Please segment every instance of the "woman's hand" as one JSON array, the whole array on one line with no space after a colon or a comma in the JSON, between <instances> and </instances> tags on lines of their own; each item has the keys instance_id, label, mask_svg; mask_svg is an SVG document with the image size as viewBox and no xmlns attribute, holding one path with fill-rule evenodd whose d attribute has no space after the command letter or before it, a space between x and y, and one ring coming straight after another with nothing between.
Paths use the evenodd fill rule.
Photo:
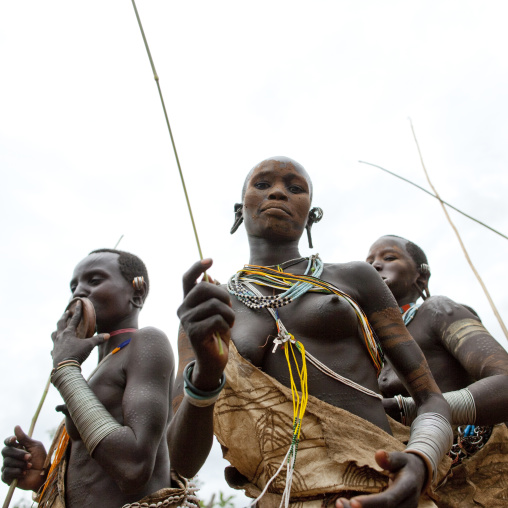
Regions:
<instances>
[{"instance_id":1,"label":"woman's hand","mask_svg":"<svg viewBox=\"0 0 508 508\"><path fill-rule=\"evenodd\" d=\"M377 450L375 457L378 465L389 472L389 485L387 489L379 494L375 494L358 496L349 500L342 498L336 502L336 508L416 508L418 503L421 492L426 480L427 470L423 460L416 455L410 453L396 452L388 453L383 450Z\"/></svg>"},{"instance_id":2,"label":"woman's hand","mask_svg":"<svg viewBox=\"0 0 508 508\"><path fill-rule=\"evenodd\" d=\"M57 323L57 330L51 334L54 345L52 353L54 368L62 361L72 359L77 361L81 364L86 360L93 349L98 345L102 344L105 340L109 339L109 334L100 334L87 339L77 338L76 330L82 315L82 303L78 300L74 313L71 318L69 311L65 312Z\"/></svg>"},{"instance_id":3,"label":"woman's hand","mask_svg":"<svg viewBox=\"0 0 508 508\"><path fill-rule=\"evenodd\" d=\"M5 446L2 451L3 460L2 471L2 481L10 485L14 479L18 481L18 487L24 490L31 490L36 491L41 487L47 476L41 474L46 457L46 451L42 443L32 439L26 435L20 427L16 426L14 430L15 435L6 438L4 442Z\"/></svg>"},{"instance_id":4,"label":"woman's hand","mask_svg":"<svg viewBox=\"0 0 508 508\"><path fill-rule=\"evenodd\" d=\"M235 317L227 291L219 286L215 285L211 279L209 283L203 281L196 283L197 279L212 266L212 259L206 259L194 264L183 276L184 301L177 311L182 325L190 341L196 357L196 363L193 370L192 383L198 388L209 392L217 388L218 382L227 363L230 334L230 329L233 325ZM223 354L220 354L218 340L222 341Z\"/></svg>"},{"instance_id":5,"label":"woman's hand","mask_svg":"<svg viewBox=\"0 0 508 508\"><path fill-rule=\"evenodd\" d=\"M382 403L386 413L393 419L401 423L401 415L399 406L395 398L383 398Z\"/></svg>"}]
</instances>

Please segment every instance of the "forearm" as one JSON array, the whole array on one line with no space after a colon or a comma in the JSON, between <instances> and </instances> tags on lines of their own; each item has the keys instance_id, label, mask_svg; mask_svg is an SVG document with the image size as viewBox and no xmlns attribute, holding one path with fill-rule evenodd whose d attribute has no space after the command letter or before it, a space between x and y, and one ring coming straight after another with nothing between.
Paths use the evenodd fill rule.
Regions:
<instances>
[{"instance_id":1,"label":"forearm","mask_svg":"<svg viewBox=\"0 0 508 508\"><path fill-rule=\"evenodd\" d=\"M213 439L213 408L226 382L226 376L222 372L218 384L216 374L210 375L205 368L200 374L197 361L191 361L183 371L183 387L184 397L175 415L168 431L168 442L172 467L185 477L193 477L199 470L205 461L211 448Z\"/></svg>"},{"instance_id":2,"label":"forearm","mask_svg":"<svg viewBox=\"0 0 508 508\"><path fill-rule=\"evenodd\" d=\"M53 374L53 382L61 394L67 406L70 417L91 457L100 464L124 492L136 491L149 481L153 471L155 456L147 445L147 440L142 437L147 433L151 434L156 442L161 441L155 437L159 434L162 438L166 420L162 418L150 421L150 428L136 433L128 426L120 424L109 412L99 400L82 376L79 367L69 365Z\"/></svg>"},{"instance_id":3,"label":"forearm","mask_svg":"<svg viewBox=\"0 0 508 508\"><path fill-rule=\"evenodd\" d=\"M504 422L508 419L508 377L503 375L497 375L480 380L464 389L442 394L451 407L451 424L456 425L491 425ZM416 406L412 398L396 396L396 399L399 403L399 408L406 425L410 425L416 416Z\"/></svg>"},{"instance_id":4,"label":"forearm","mask_svg":"<svg viewBox=\"0 0 508 508\"><path fill-rule=\"evenodd\" d=\"M476 420L474 423L478 425L491 425L504 422L508 419L508 376L504 375L497 375L482 379L469 386L468 389L473 396L476 408Z\"/></svg>"},{"instance_id":5,"label":"forearm","mask_svg":"<svg viewBox=\"0 0 508 508\"><path fill-rule=\"evenodd\" d=\"M214 405L203 407L198 407L194 406L188 402L185 396L171 422L168 431L168 443L171 465L171 467L183 476L187 478L191 478L196 475L206 460L210 451L213 441L213 413Z\"/></svg>"}]
</instances>

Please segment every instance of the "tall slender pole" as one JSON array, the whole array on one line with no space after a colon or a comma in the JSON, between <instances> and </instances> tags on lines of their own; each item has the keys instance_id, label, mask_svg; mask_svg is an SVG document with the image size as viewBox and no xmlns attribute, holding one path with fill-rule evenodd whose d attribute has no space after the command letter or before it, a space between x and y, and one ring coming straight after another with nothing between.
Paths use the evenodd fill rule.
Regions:
<instances>
[{"instance_id":1,"label":"tall slender pole","mask_svg":"<svg viewBox=\"0 0 508 508\"><path fill-rule=\"evenodd\" d=\"M464 254L472 270L480 284L487 298L498 321L507 339L508 339L508 331L483 281L480 275L473 264L467 251L460 235L456 227L452 221L445 206L438 193L431 181L425 166L419 145L411 119L409 119L413 135L418 151L423 170L428 182L439 201L447 219L454 231L457 237Z\"/></svg>"},{"instance_id":2,"label":"tall slender pole","mask_svg":"<svg viewBox=\"0 0 508 508\"><path fill-rule=\"evenodd\" d=\"M437 199L442 203L456 211L464 216L497 234L502 237L508 240L508 236L502 233L481 221L462 211L446 201L443 200L431 192L417 184L408 179L401 176L389 170L378 165L363 161L358 161L359 163L368 165L380 169L385 172L412 185L417 188L429 195Z\"/></svg>"},{"instance_id":3,"label":"tall slender pole","mask_svg":"<svg viewBox=\"0 0 508 508\"><path fill-rule=\"evenodd\" d=\"M28 437L32 437L35 426L36 423L43 405L51 383L51 377L50 375L46 384L41 399L34 415L32 419L30 427L28 433ZM17 486L18 480L14 479L10 486L2 508L8 508L14 492Z\"/></svg>"},{"instance_id":4,"label":"tall slender pole","mask_svg":"<svg viewBox=\"0 0 508 508\"><path fill-rule=\"evenodd\" d=\"M198 250L200 258L203 261L203 257L201 247L187 190L176 147L161 89L158 76L145 34L136 5L135 0L131 0L144 43L150 63L158 91L173 149L180 177L190 217ZM219 353L223 355L223 350L222 341L218 333L214 333L214 336L218 342ZM210 282L207 274L205 271L204 277L207 282Z\"/></svg>"}]
</instances>

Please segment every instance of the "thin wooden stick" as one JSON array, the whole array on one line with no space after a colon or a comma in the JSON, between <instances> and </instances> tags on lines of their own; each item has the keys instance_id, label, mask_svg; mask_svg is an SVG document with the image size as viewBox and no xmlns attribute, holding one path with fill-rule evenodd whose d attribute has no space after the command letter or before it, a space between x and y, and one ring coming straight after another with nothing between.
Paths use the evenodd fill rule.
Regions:
<instances>
[{"instance_id":1,"label":"thin wooden stick","mask_svg":"<svg viewBox=\"0 0 508 508\"><path fill-rule=\"evenodd\" d=\"M123 239L124 235L122 234L118 240L114 247L114 249L117 249L118 246L122 239Z\"/></svg>"},{"instance_id":2,"label":"thin wooden stick","mask_svg":"<svg viewBox=\"0 0 508 508\"><path fill-rule=\"evenodd\" d=\"M28 437L32 437L35 426L39 416L41 410L47 395L51 382L51 375L50 375L45 386L41 399L34 415L32 419L30 427L28 433ZM11 484L4 502L3 508L8 508L18 482L16 478Z\"/></svg>"},{"instance_id":3,"label":"thin wooden stick","mask_svg":"<svg viewBox=\"0 0 508 508\"><path fill-rule=\"evenodd\" d=\"M471 268L478 280L483 290L501 327L507 339L508 339L508 331L480 275L473 264L466 249L459 233L456 227L452 221L445 206L438 193L431 181L425 166L419 145L411 119L409 119L413 135L418 151L421 163L428 182L435 194L435 195L439 201L448 221L455 232L464 254Z\"/></svg>"},{"instance_id":4,"label":"thin wooden stick","mask_svg":"<svg viewBox=\"0 0 508 508\"><path fill-rule=\"evenodd\" d=\"M202 252L198 235L186 186L177 151L168 116L163 97L159 81L159 79L144 31L136 5L135 0L131 0L144 43L150 63L157 87L163 110L175 157L182 185L192 225L200 259L203 260ZM222 356L223 350L222 341L218 333L214 333L214 336L218 342L219 352ZM205 271L204 276L206 282L210 282L207 274Z\"/></svg>"},{"instance_id":5,"label":"thin wooden stick","mask_svg":"<svg viewBox=\"0 0 508 508\"><path fill-rule=\"evenodd\" d=\"M377 168L416 187L431 196L440 201L444 204L466 217L474 221L495 233L508 240L508 236L507 236L488 225L464 212L447 202L441 199L437 196L426 189L411 181L389 170L378 165L363 161L357 161L360 163L372 166Z\"/></svg>"}]
</instances>

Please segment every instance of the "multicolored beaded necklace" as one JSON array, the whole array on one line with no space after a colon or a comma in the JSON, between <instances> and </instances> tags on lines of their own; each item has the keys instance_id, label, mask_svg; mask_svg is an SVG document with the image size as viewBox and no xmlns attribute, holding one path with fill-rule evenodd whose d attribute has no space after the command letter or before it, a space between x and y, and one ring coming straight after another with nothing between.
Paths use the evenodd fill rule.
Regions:
<instances>
[{"instance_id":1,"label":"multicolored beaded necklace","mask_svg":"<svg viewBox=\"0 0 508 508\"><path fill-rule=\"evenodd\" d=\"M293 403L293 435L290 448L280 468L269 481L258 499L263 495L271 482L279 473L283 465L287 461L286 487L283 493L281 507L284 500L289 502L291 487L302 423L308 399L307 373L306 358L325 374L373 397L381 398L380 395L332 371L318 360L305 351L305 346L288 331L281 320L277 309L288 304L308 292L335 294L345 299L353 308L361 327L367 348L378 373L381 369L383 362L381 349L363 311L351 297L330 283L320 279L324 265L318 254L312 256L288 261L274 268L254 265L247 265L228 280L228 292L249 308L256 309L267 309L275 320L278 334L273 341L274 345L272 353L276 351L279 345L283 348L288 366ZM283 271L282 265L295 264L304 260L308 261L304 275L297 275ZM254 285L264 286L283 291L276 295L263 295ZM294 379L290 356L292 356L300 383L300 394ZM301 356L301 368L298 364L293 344Z\"/></svg>"},{"instance_id":2,"label":"multicolored beaded necklace","mask_svg":"<svg viewBox=\"0 0 508 508\"><path fill-rule=\"evenodd\" d=\"M421 304L417 305L414 301L399 307L402 314L402 318L406 327L408 324L412 321L415 316L417 311Z\"/></svg>"}]
</instances>

